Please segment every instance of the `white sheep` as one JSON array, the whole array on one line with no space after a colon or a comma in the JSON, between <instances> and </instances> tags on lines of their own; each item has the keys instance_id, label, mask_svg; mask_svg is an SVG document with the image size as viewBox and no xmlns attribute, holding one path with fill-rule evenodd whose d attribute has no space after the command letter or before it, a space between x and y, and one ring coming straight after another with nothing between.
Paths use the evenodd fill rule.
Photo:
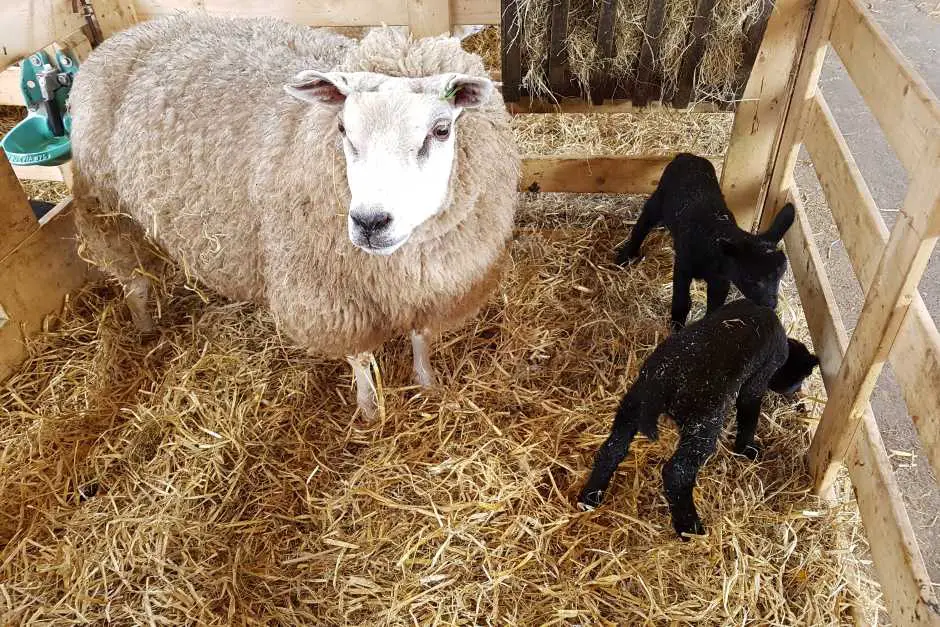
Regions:
<instances>
[{"instance_id":1,"label":"white sheep","mask_svg":"<svg viewBox=\"0 0 940 627\"><path fill-rule=\"evenodd\" d=\"M354 369L360 408L371 414L375 408L369 353L391 337L412 333L416 379L427 386L434 378L428 357L429 335L459 323L480 308L495 286L512 227L520 162L503 103L477 56L462 51L458 38L439 37L414 41L391 29L372 30L360 43L327 31L310 29L273 19L229 19L196 14L182 14L138 25L107 40L84 62L71 93L76 215L85 256L122 282L135 324L145 331L153 326L148 309L150 279L159 261L148 240L200 281L230 299L264 304L292 340L315 354L347 357Z\"/></svg>"}]
</instances>

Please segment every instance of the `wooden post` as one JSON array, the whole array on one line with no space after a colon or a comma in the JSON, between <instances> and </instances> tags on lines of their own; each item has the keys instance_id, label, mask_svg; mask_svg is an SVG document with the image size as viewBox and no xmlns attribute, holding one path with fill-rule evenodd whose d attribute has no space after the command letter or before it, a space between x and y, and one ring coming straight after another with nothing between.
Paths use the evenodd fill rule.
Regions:
<instances>
[{"instance_id":1,"label":"wooden post","mask_svg":"<svg viewBox=\"0 0 940 627\"><path fill-rule=\"evenodd\" d=\"M417 38L450 34L451 24L451 13L449 0L408 0L408 24L412 35Z\"/></svg>"},{"instance_id":2,"label":"wooden post","mask_svg":"<svg viewBox=\"0 0 940 627\"><path fill-rule=\"evenodd\" d=\"M569 88L567 54L568 15L570 0L552 0L550 23L550 31L547 72L550 88L555 94L562 95L567 93Z\"/></svg>"},{"instance_id":3,"label":"wooden post","mask_svg":"<svg viewBox=\"0 0 940 627\"><path fill-rule=\"evenodd\" d=\"M614 28L617 4L614 0L601 0L598 19L598 25L596 35L597 55L603 61L599 64L599 68L591 80L591 99L593 104L598 105L602 104L605 98L613 98L614 82L610 75L610 61L615 53L615 39Z\"/></svg>"},{"instance_id":4,"label":"wooden post","mask_svg":"<svg viewBox=\"0 0 940 627\"><path fill-rule=\"evenodd\" d=\"M861 315L853 334L809 451L809 463L817 492L825 492L831 486L855 436L862 414L902 322L907 314L915 291L940 233L940 190L934 178L940 170L940 132L934 132L909 188L907 196L869 289Z\"/></svg>"},{"instance_id":5,"label":"wooden post","mask_svg":"<svg viewBox=\"0 0 940 627\"><path fill-rule=\"evenodd\" d=\"M826 20L826 11L839 0L819 0L814 16L812 0L778 0L770 17L742 99L737 108L730 143L722 173L722 189L729 207L741 228L752 230L762 204L765 190L774 168L779 141L793 143L796 137L787 126L793 123L788 114L791 99L800 88L805 92L808 85L814 88L816 80L809 60L817 48L824 47L827 29L820 27ZM808 39L806 34L811 22L820 26L813 32L814 38ZM781 190L783 177L770 184ZM794 81L793 70L797 66L800 72Z\"/></svg>"}]
</instances>

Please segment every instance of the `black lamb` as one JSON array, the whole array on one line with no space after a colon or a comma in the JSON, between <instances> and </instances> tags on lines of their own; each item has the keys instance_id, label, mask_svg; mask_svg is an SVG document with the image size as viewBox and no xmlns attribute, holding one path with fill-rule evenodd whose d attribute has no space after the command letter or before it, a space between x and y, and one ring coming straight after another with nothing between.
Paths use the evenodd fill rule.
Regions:
<instances>
[{"instance_id":1,"label":"black lamb","mask_svg":"<svg viewBox=\"0 0 940 627\"><path fill-rule=\"evenodd\" d=\"M652 440L658 439L658 417L663 414L670 416L679 428L680 437L677 449L662 471L664 489L676 533L702 534L705 530L693 503L693 490L699 468L714 452L727 414L733 403L737 410L737 429L734 451L755 460L760 450L754 440L762 398L768 389L787 395L795 393L819 361L802 343L788 338L774 311L742 298L729 303L663 341L644 363L634 384L621 401L610 436L597 452L592 473L579 497L579 502L592 508L599 505L614 473L628 452L630 443L639 431Z\"/></svg>"},{"instance_id":2,"label":"black lamb","mask_svg":"<svg viewBox=\"0 0 940 627\"><path fill-rule=\"evenodd\" d=\"M684 326L690 310L690 288L692 279L704 279L707 283L707 315L725 303L732 282L747 299L775 309L780 279L786 270L786 257L776 247L793 222L795 213L791 203L783 207L766 233L755 235L739 228L725 203L714 167L708 159L682 152L667 165L657 188L647 201L628 242L618 250L617 263L623 265L640 258L641 245L651 229L661 224L667 227L674 240L675 257L673 270L672 325L676 330Z\"/></svg>"}]
</instances>

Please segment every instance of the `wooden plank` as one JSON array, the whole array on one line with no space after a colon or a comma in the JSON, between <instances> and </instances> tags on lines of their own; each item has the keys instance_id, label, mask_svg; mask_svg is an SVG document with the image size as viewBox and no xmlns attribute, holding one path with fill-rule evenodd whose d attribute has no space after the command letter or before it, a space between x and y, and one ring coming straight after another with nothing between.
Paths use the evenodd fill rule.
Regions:
<instances>
[{"instance_id":1,"label":"wooden plank","mask_svg":"<svg viewBox=\"0 0 940 627\"><path fill-rule=\"evenodd\" d=\"M4 0L0 5L0 70L4 70L10 65L34 52L68 36L85 25L84 17L80 14L72 12L71 2L67 0Z\"/></svg>"},{"instance_id":2,"label":"wooden plank","mask_svg":"<svg viewBox=\"0 0 940 627\"><path fill-rule=\"evenodd\" d=\"M932 133L925 153L909 188L905 202L882 255L833 389L809 451L810 468L818 491L824 492L834 483L840 464L848 452L862 416L861 412L871 393L908 309L940 232L940 189L934 180L940 168L940 131Z\"/></svg>"},{"instance_id":3,"label":"wooden plank","mask_svg":"<svg viewBox=\"0 0 940 627\"><path fill-rule=\"evenodd\" d=\"M665 166L673 159L674 155L655 155L638 157L623 156L611 157L528 157L523 160L522 173L519 186L520 191L595 193L626 193L649 194L655 190ZM718 168L719 158L712 158Z\"/></svg>"},{"instance_id":4,"label":"wooden plank","mask_svg":"<svg viewBox=\"0 0 940 627\"><path fill-rule=\"evenodd\" d=\"M20 86L21 71L18 65L13 65L0 72L0 105L5 106L25 106L25 103Z\"/></svg>"},{"instance_id":5,"label":"wooden plank","mask_svg":"<svg viewBox=\"0 0 940 627\"><path fill-rule=\"evenodd\" d=\"M136 23L138 19L134 1L130 0L91 0L104 39Z\"/></svg>"},{"instance_id":6,"label":"wooden plank","mask_svg":"<svg viewBox=\"0 0 940 627\"><path fill-rule=\"evenodd\" d=\"M205 11L212 14L244 17L271 16L311 26L374 26L384 24L391 26L407 26L409 18L408 9L405 0L301 0L135 0L138 20L145 20L182 11ZM500 24L500 0L450 0L451 21L453 25Z\"/></svg>"},{"instance_id":7,"label":"wooden plank","mask_svg":"<svg viewBox=\"0 0 940 627\"><path fill-rule=\"evenodd\" d=\"M795 83L788 101L784 103L783 122L776 148L769 163L767 193L757 195L759 211L757 217L760 223L760 230L764 230L769 226L777 212L783 206L786 193L786 186L795 166L803 130L805 108L817 90L818 81L827 49L833 17L841 0L817 0L811 15L809 27L796 74ZM770 34L770 24L764 41Z\"/></svg>"},{"instance_id":8,"label":"wooden plank","mask_svg":"<svg viewBox=\"0 0 940 627\"><path fill-rule=\"evenodd\" d=\"M655 100L660 97L661 77L656 69L655 60L660 57L665 19L665 0L649 0L646 18L643 33L643 39L637 67L636 77L632 95L632 100L636 106L645 106L651 99Z\"/></svg>"},{"instance_id":9,"label":"wooden plank","mask_svg":"<svg viewBox=\"0 0 940 627\"><path fill-rule=\"evenodd\" d=\"M22 188L5 153L0 149L0 258L5 257L22 242L38 229L39 225L31 208L25 193Z\"/></svg>"},{"instance_id":10,"label":"wooden plank","mask_svg":"<svg viewBox=\"0 0 940 627\"><path fill-rule=\"evenodd\" d=\"M68 200L53 209L56 215L34 232L15 250L0 259L0 306L4 313L4 320L0 326L0 381L8 377L25 357L24 336L33 335L41 329L46 316L60 309L66 294L80 287L91 275L90 267L79 258L74 240L75 236L74 222L68 207Z\"/></svg>"},{"instance_id":11,"label":"wooden plank","mask_svg":"<svg viewBox=\"0 0 940 627\"><path fill-rule=\"evenodd\" d=\"M909 173L914 172L925 149L925 139L931 130L940 128L940 103L929 88L858 0L841 0L832 28L831 42L851 78L873 113L894 151Z\"/></svg>"},{"instance_id":12,"label":"wooden plank","mask_svg":"<svg viewBox=\"0 0 940 627\"><path fill-rule=\"evenodd\" d=\"M501 41L501 59L502 91L504 102L509 103L519 102L522 73L521 68L521 50L522 26L518 10L518 0L501 0L501 9L503 17L500 25Z\"/></svg>"},{"instance_id":13,"label":"wooden plank","mask_svg":"<svg viewBox=\"0 0 940 627\"><path fill-rule=\"evenodd\" d=\"M430 37L441 35L450 35L451 23L451 18L449 0L407 0L409 28L412 35L417 38Z\"/></svg>"},{"instance_id":14,"label":"wooden plank","mask_svg":"<svg viewBox=\"0 0 940 627\"><path fill-rule=\"evenodd\" d=\"M689 35L689 40L680 65L677 82L677 89L672 101L673 106L681 109L688 106L694 89L695 72L704 54L706 45L705 37L713 22L712 13L716 0L698 0Z\"/></svg>"},{"instance_id":15,"label":"wooden plank","mask_svg":"<svg viewBox=\"0 0 940 627\"><path fill-rule=\"evenodd\" d=\"M727 203L739 226L747 231L754 229L776 155L778 141L783 133L789 102L796 84L793 77L793 70L800 62L803 45L812 14L812 2L808 0L778 0L768 21L761 45L745 88L742 101L738 104L722 176L721 185ZM819 0L822 7L833 0Z\"/></svg>"},{"instance_id":16,"label":"wooden plank","mask_svg":"<svg viewBox=\"0 0 940 627\"><path fill-rule=\"evenodd\" d=\"M567 48L569 0L552 0L552 5L550 19L550 36L547 63L547 73L550 87L553 92L561 94L569 90Z\"/></svg>"},{"instance_id":17,"label":"wooden plank","mask_svg":"<svg viewBox=\"0 0 940 627\"><path fill-rule=\"evenodd\" d=\"M12 167L17 178L21 180L61 181L63 181L64 177L62 171L59 167L51 166L21 166L17 165Z\"/></svg>"},{"instance_id":18,"label":"wooden plank","mask_svg":"<svg viewBox=\"0 0 940 627\"><path fill-rule=\"evenodd\" d=\"M882 586L886 608L895 625L937 625L937 601L898 486L870 405L865 403L860 433L846 462L869 543L874 567ZM820 367L827 390L834 386L849 340L803 207L794 188L788 187L788 200L794 203L796 210L796 221L785 237L785 245L816 352L820 359Z\"/></svg>"},{"instance_id":19,"label":"wooden plank","mask_svg":"<svg viewBox=\"0 0 940 627\"><path fill-rule=\"evenodd\" d=\"M865 293L869 290L881 255L889 238L889 231L834 119L822 95L817 94L810 109L805 142L855 273ZM909 313L902 324L889 358L902 390L926 456L936 475L940 477L940 388L923 384L928 381L940 381L940 335L920 295L915 292Z\"/></svg>"}]
</instances>

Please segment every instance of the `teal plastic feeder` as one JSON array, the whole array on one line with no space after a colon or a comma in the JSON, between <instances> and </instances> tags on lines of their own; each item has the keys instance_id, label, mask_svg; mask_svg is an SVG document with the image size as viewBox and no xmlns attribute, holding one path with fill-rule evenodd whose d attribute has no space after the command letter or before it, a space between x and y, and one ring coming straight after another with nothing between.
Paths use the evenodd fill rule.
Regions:
<instances>
[{"instance_id":1,"label":"teal plastic feeder","mask_svg":"<svg viewBox=\"0 0 940 627\"><path fill-rule=\"evenodd\" d=\"M0 143L10 162L15 165L59 165L71 158L71 146L69 134L71 130L71 117L67 111L67 100L72 81L79 68L76 60L63 50L56 53L57 67L51 63L49 56L41 50L22 62L21 89L28 108L27 117L6 134Z\"/></svg>"}]
</instances>

